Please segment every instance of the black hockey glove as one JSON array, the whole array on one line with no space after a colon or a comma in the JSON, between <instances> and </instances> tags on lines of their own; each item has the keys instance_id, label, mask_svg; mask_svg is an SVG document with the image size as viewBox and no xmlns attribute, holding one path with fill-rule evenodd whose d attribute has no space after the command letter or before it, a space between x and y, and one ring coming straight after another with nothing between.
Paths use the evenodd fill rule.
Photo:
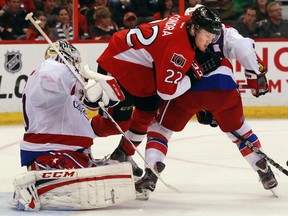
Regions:
<instances>
[{"instance_id":1,"label":"black hockey glove","mask_svg":"<svg viewBox=\"0 0 288 216\"><path fill-rule=\"evenodd\" d=\"M209 125L212 127L217 127L218 125L213 116L209 111L203 110L201 111L200 111L196 114L197 118L197 119L200 124Z\"/></svg>"},{"instance_id":2,"label":"black hockey glove","mask_svg":"<svg viewBox=\"0 0 288 216\"><path fill-rule=\"evenodd\" d=\"M221 64L221 60L219 56L213 52L208 49L204 52L197 50L196 53L195 60L199 63L203 70L204 74L208 74L213 71L217 69Z\"/></svg>"}]
</instances>

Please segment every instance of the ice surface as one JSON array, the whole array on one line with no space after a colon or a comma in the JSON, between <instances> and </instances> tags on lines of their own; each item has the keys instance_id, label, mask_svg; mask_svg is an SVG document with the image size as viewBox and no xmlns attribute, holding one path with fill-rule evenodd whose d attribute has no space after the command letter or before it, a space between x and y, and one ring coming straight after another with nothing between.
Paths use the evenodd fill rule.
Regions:
<instances>
[{"instance_id":1,"label":"ice surface","mask_svg":"<svg viewBox=\"0 0 288 216\"><path fill-rule=\"evenodd\" d=\"M279 182L277 190L279 198L274 198L270 191L264 190L256 174L242 157L234 144L219 129L201 125L192 120L183 131L173 135L169 147L168 155L165 160L166 168L161 176L165 182L179 189L182 193L176 193L165 187L162 183L158 182L155 192L151 194L149 201L133 201L123 204L102 209L86 211L41 211L33 213L15 211L7 202L11 199L13 190L12 180L14 176L26 170L20 167L19 146L24 131L22 126L0 126L0 165L1 169L0 184L0 214L6 216L26 215L55 216L61 215L70 216L86 216L91 215L104 216L157 216L161 215L170 216L174 215L189 216L254 216L258 215L267 216L288 216L288 177L277 169L272 168ZM288 157L288 119L270 120L248 120L254 131L260 139L266 154L285 168ZM93 149L94 157L100 158L112 152L118 144L120 136L113 136L106 138L95 138ZM141 158L136 154L135 159L138 164L144 166ZM144 154L145 141L138 149Z\"/></svg>"}]
</instances>

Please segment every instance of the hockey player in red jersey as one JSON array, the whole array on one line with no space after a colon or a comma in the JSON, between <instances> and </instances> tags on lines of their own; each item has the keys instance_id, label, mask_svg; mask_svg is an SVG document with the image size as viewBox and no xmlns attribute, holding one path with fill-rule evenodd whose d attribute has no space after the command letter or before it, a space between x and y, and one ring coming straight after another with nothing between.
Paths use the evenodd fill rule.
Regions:
<instances>
[{"instance_id":1,"label":"hockey player in red jersey","mask_svg":"<svg viewBox=\"0 0 288 216\"><path fill-rule=\"evenodd\" d=\"M108 111L126 133L126 134L136 146L142 141L146 134L147 128L154 116L158 106L160 99L168 100L178 97L190 88L194 83L202 78L204 74L207 74L217 68L221 63L219 57L212 52L206 52L207 47L220 32L221 28L220 18L208 8L204 7L198 9L197 15L191 17L183 16L176 14L164 20L143 24L134 29L126 30L115 33L111 39L107 48L98 59L98 73L110 74L117 79L125 95L125 100L121 102ZM96 134L101 137L120 133L109 119L105 118L100 109L100 115L96 115L92 120L92 125ZM130 145L123 137L119 145L111 155L111 159L121 161L130 161L134 166L134 175L141 176L143 171L135 164L130 156L132 152L125 146ZM133 115L131 119L132 111Z\"/></svg>"},{"instance_id":2,"label":"hockey player in red jersey","mask_svg":"<svg viewBox=\"0 0 288 216\"><path fill-rule=\"evenodd\" d=\"M159 107L156 118L148 128L147 136L147 141L145 153L145 157L149 164L156 169L159 173L163 171L164 167L163 161L167 153L168 147L168 143L173 131L181 131L192 117L196 114L199 122L205 124L209 124L213 126L219 125L220 129L227 134L231 141L237 145L242 155L250 165L253 170L257 171L264 188L268 190L273 189L278 185L278 183L271 169L268 165L266 160L246 146L244 142L234 136L231 132L236 132L251 143L257 148L262 150L260 141L245 119L243 112L241 97L234 78L232 67L225 67L221 66L214 71L207 75L204 75L202 79L193 85L187 92L180 96L171 100L163 101ZM213 49L219 56L238 60L244 68L248 86L251 90L253 96L258 97L268 92L268 86L266 76L267 69L262 63L258 61L254 48L254 42L249 38L244 38L233 28L225 28L223 24L220 38L208 48ZM144 188L153 191L155 189L157 178L149 168L146 168L144 176L136 184L136 191L142 192Z\"/></svg>"}]
</instances>

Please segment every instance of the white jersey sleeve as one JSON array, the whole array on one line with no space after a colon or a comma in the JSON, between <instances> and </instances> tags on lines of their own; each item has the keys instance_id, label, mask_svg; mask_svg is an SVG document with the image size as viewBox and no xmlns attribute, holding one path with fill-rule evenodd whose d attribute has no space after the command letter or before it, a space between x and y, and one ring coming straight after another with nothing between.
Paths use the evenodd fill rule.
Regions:
<instances>
[{"instance_id":1,"label":"white jersey sleeve","mask_svg":"<svg viewBox=\"0 0 288 216\"><path fill-rule=\"evenodd\" d=\"M256 54L254 40L253 40L249 38L245 38L241 35L238 32L235 28L223 28L224 36L224 47L223 52L225 57L231 60L237 60L245 69L252 70L258 73L259 68Z\"/></svg>"}]
</instances>

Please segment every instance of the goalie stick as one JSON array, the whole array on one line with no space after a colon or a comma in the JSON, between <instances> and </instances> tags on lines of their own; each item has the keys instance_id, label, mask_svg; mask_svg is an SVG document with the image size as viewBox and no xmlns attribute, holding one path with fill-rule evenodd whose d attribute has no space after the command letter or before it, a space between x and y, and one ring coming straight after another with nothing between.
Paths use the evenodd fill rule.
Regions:
<instances>
[{"instance_id":1,"label":"goalie stick","mask_svg":"<svg viewBox=\"0 0 288 216\"><path fill-rule=\"evenodd\" d=\"M266 155L266 154L256 147L250 142L235 131L233 131L229 133L231 133L238 139L242 142L248 147L254 151L252 152L254 152L263 158L272 165L276 168L282 172L286 175L288 176L288 170L284 169L282 166L277 163L272 159Z\"/></svg>"},{"instance_id":2,"label":"goalie stick","mask_svg":"<svg viewBox=\"0 0 288 216\"><path fill-rule=\"evenodd\" d=\"M112 122L119 131L130 144L133 148L143 160L147 166L157 177L166 187L175 192L180 193L180 191L176 188L166 183L155 170L146 160L137 148L127 136L118 124L108 112L105 107L104 103L102 102L100 102L98 103L100 107L107 116Z\"/></svg>"},{"instance_id":3,"label":"goalie stick","mask_svg":"<svg viewBox=\"0 0 288 216\"><path fill-rule=\"evenodd\" d=\"M81 84L83 86L85 86L85 83L81 76L77 73L77 69L75 68L70 64L69 63L61 53L56 47L51 40L41 28L38 24L33 17L33 13L31 12L26 15L25 20L30 20L31 22L34 26L40 33L54 50L55 50L61 59L65 64L68 68L78 80Z\"/></svg>"}]
</instances>

